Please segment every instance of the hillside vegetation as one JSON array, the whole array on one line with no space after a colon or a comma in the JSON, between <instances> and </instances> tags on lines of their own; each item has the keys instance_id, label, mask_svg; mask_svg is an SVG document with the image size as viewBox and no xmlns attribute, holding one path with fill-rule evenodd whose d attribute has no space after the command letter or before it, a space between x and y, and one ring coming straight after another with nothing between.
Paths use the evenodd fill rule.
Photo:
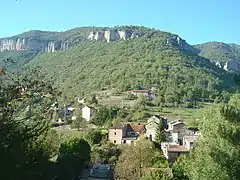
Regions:
<instances>
[{"instance_id":1,"label":"hillside vegetation","mask_svg":"<svg viewBox=\"0 0 240 180\"><path fill-rule=\"evenodd\" d=\"M49 54L43 53L38 55L31 61L27 64L26 69L31 69L38 68L47 80L51 80L58 87L63 91L63 95L69 97L77 97L83 94L89 94L98 90L116 88L120 91L126 91L132 89L149 89L153 86L157 88L159 93L165 102L180 102L188 99L207 98L217 95L219 89L230 87L234 84L230 75L214 65L208 60L183 50L181 47L174 45L167 45L166 41L174 35L172 34L140 27L138 28L142 35L138 38L125 41L116 41L108 43L101 41L85 42L66 51L61 51Z\"/></svg>"},{"instance_id":2,"label":"hillside vegetation","mask_svg":"<svg viewBox=\"0 0 240 180\"><path fill-rule=\"evenodd\" d=\"M194 47L200 50L199 55L213 61L225 63L227 61L231 59L236 60L240 60L240 46L235 44L228 44L220 42L206 42L208 43L199 44Z\"/></svg>"},{"instance_id":3,"label":"hillside vegetation","mask_svg":"<svg viewBox=\"0 0 240 180\"><path fill-rule=\"evenodd\" d=\"M3 67L16 71L18 68L23 66L35 57L38 53L39 52L31 51L6 51L4 52L0 52L0 66ZM12 63L10 63L6 64L5 61L6 60L11 60Z\"/></svg>"}]
</instances>

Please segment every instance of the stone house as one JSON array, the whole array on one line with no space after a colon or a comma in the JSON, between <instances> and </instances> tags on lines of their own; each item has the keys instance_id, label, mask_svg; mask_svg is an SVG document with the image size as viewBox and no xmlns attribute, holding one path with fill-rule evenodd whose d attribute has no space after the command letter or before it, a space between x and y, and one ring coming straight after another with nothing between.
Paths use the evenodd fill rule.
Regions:
<instances>
[{"instance_id":1,"label":"stone house","mask_svg":"<svg viewBox=\"0 0 240 180\"><path fill-rule=\"evenodd\" d=\"M161 121L162 121L164 129L168 128L167 127L167 119L163 117L156 115L153 116L149 118L146 127L145 125L146 129L146 137L152 141L155 141L155 139L157 132L156 133L158 125L160 122Z\"/></svg>"},{"instance_id":2,"label":"stone house","mask_svg":"<svg viewBox=\"0 0 240 180\"><path fill-rule=\"evenodd\" d=\"M90 121L92 116L94 112L94 108L89 106L84 106L82 109L82 118L86 120L86 121Z\"/></svg>"},{"instance_id":3,"label":"stone house","mask_svg":"<svg viewBox=\"0 0 240 180\"><path fill-rule=\"evenodd\" d=\"M146 130L144 125L135 125L126 124L122 125L116 125L110 128L109 127L109 132L108 137L109 141L115 144L126 144L133 145L138 138L139 138L140 134L143 134L147 131Z\"/></svg>"},{"instance_id":4,"label":"stone house","mask_svg":"<svg viewBox=\"0 0 240 180\"><path fill-rule=\"evenodd\" d=\"M186 148L186 146L176 144L172 144L171 143L167 144L162 144L162 146L161 147L164 155L169 162L174 162L179 156L184 154L187 155L189 154L190 150Z\"/></svg>"},{"instance_id":5,"label":"stone house","mask_svg":"<svg viewBox=\"0 0 240 180\"><path fill-rule=\"evenodd\" d=\"M184 120L174 120L176 121L172 121L168 123L168 129L166 129L166 132L171 134L174 133L178 133L178 139L180 144L182 144L182 140L184 135L186 134L187 128L184 122L182 121Z\"/></svg>"},{"instance_id":6,"label":"stone house","mask_svg":"<svg viewBox=\"0 0 240 180\"><path fill-rule=\"evenodd\" d=\"M187 135L183 137L183 145L189 150L191 150L193 147L195 141L197 140L198 136L199 135Z\"/></svg>"}]
</instances>

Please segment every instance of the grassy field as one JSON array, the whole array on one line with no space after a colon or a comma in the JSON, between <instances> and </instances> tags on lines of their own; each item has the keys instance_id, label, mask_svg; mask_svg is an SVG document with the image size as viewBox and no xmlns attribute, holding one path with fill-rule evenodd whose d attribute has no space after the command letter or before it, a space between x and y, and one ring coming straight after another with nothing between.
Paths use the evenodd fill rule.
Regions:
<instances>
[{"instance_id":1,"label":"grassy field","mask_svg":"<svg viewBox=\"0 0 240 180\"><path fill-rule=\"evenodd\" d=\"M205 108L206 108L212 104L206 103L204 103L202 108L163 108L163 110L162 112L158 112L158 108L154 107L147 107L147 111L146 112L150 114L158 114L165 117L170 121L178 119L180 119L184 120L187 125L190 126L196 126L196 123L200 120ZM100 95L102 95L102 96L98 103L108 106L114 106L123 107L121 106L128 107L133 107L135 103L136 105L137 100L124 100L123 101L124 97L120 95L119 96L115 95L111 95L112 92L106 91ZM141 121L142 122L146 121L146 119Z\"/></svg>"}]
</instances>

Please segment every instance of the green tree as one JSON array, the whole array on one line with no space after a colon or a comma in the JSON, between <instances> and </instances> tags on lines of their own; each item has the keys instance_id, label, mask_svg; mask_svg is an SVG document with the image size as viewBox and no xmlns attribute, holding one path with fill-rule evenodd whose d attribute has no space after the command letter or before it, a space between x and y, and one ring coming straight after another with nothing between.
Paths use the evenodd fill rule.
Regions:
<instances>
[{"instance_id":1,"label":"green tree","mask_svg":"<svg viewBox=\"0 0 240 180\"><path fill-rule=\"evenodd\" d=\"M140 179L142 180L172 180L172 178L170 174L170 171L168 171L154 170L149 172Z\"/></svg>"},{"instance_id":2,"label":"green tree","mask_svg":"<svg viewBox=\"0 0 240 180\"><path fill-rule=\"evenodd\" d=\"M77 128L77 129L79 132L81 127L83 130L86 126L86 120L83 118L82 117L81 111L77 110L76 111L76 116L75 114L76 118L73 120L72 119L71 128Z\"/></svg>"},{"instance_id":3,"label":"green tree","mask_svg":"<svg viewBox=\"0 0 240 180\"><path fill-rule=\"evenodd\" d=\"M115 118L116 118L118 114L119 108L111 107L110 108L106 107L101 107L94 115L92 120L90 121L94 124L100 126L102 126L109 121L111 121Z\"/></svg>"},{"instance_id":4,"label":"green tree","mask_svg":"<svg viewBox=\"0 0 240 180\"><path fill-rule=\"evenodd\" d=\"M86 163L90 162L90 154L91 150L90 146L87 141L84 140L84 139L72 138L62 143L61 144L59 150L58 160L60 168L59 174L61 178L69 178L76 177L80 174Z\"/></svg>"},{"instance_id":5,"label":"green tree","mask_svg":"<svg viewBox=\"0 0 240 180\"><path fill-rule=\"evenodd\" d=\"M53 157L57 152L52 148L57 148L57 139L52 138L49 123L49 114L50 106L54 101L56 92L49 83L43 82L36 71L34 78L28 78L28 76L20 75L18 73L18 79L13 75L6 72L0 76L0 152L0 159L1 157L0 166L1 166L0 179L44 179L48 178L48 173L50 164L49 159ZM53 143L53 146L49 145Z\"/></svg>"},{"instance_id":6,"label":"green tree","mask_svg":"<svg viewBox=\"0 0 240 180\"><path fill-rule=\"evenodd\" d=\"M101 141L103 137L102 138L102 134L101 131L97 130L92 130L94 131L89 131L86 135L85 137L86 139L89 143L89 144L93 145L95 144L99 144Z\"/></svg>"},{"instance_id":7,"label":"green tree","mask_svg":"<svg viewBox=\"0 0 240 180\"><path fill-rule=\"evenodd\" d=\"M172 168L173 180L189 180L188 176L187 175L187 169L186 169L187 167L186 166L187 160L185 155L180 155L182 156L179 156L177 160L174 163Z\"/></svg>"},{"instance_id":8,"label":"green tree","mask_svg":"<svg viewBox=\"0 0 240 180\"><path fill-rule=\"evenodd\" d=\"M137 142L135 146L132 146L124 147L121 154L118 159L115 169L115 179L117 179L122 180L120 179L129 180L138 180L142 178L143 176L143 168L147 168L151 166L151 159L153 155L154 148L153 144L149 141L144 139L142 139Z\"/></svg>"},{"instance_id":9,"label":"green tree","mask_svg":"<svg viewBox=\"0 0 240 180\"><path fill-rule=\"evenodd\" d=\"M240 127L240 112L238 108L230 105L219 105L211 108L205 113L201 122L202 122L199 126L201 133L202 133L197 143L195 148L191 154L190 158L188 162L188 167L187 169L190 179L195 180L219 179L223 180L234 179L240 179L240 141L239 137Z\"/></svg>"},{"instance_id":10,"label":"green tree","mask_svg":"<svg viewBox=\"0 0 240 180\"><path fill-rule=\"evenodd\" d=\"M159 144L161 144L161 142L165 141L165 134L164 129L163 122L160 118L160 120L157 126L156 133L155 141Z\"/></svg>"}]
</instances>

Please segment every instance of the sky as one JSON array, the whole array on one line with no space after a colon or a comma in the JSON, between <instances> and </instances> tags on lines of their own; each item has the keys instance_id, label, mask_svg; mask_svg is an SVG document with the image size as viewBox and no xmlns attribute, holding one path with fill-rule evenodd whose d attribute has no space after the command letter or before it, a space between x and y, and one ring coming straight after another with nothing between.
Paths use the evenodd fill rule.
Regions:
<instances>
[{"instance_id":1,"label":"sky","mask_svg":"<svg viewBox=\"0 0 240 180\"><path fill-rule=\"evenodd\" d=\"M240 13L238 13L240 6L240 0L151 0L66 0L0 0L0 37L7 37L31 30L40 30L63 31L76 27L87 26L99 26L110 27L118 25L139 25L153 28L177 34L191 44L197 44L209 41L217 41L240 44Z\"/></svg>"}]
</instances>

